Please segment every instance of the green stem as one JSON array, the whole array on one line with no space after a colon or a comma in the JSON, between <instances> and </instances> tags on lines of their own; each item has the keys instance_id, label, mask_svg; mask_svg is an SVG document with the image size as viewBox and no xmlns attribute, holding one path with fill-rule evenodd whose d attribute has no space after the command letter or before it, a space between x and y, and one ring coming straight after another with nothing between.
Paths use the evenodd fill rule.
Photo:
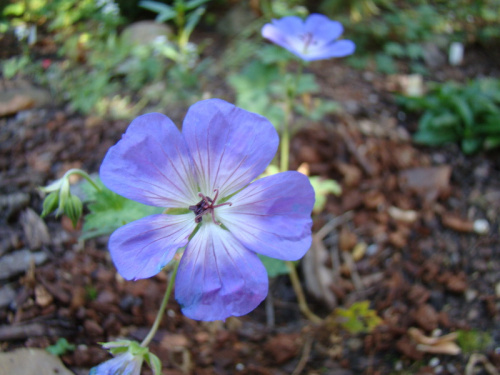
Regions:
<instances>
[{"instance_id":1,"label":"green stem","mask_svg":"<svg viewBox=\"0 0 500 375\"><path fill-rule=\"evenodd\" d=\"M321 323L323 320L313 313L309 308L298 276L294 263L290 261L285 261L286 264L289 270L289 276L292 283L293 288L298 300L300 310L311 322L316 323Z\"/></svg>"},{"instance_id":2,"label":"green stem","mask_svg":"<svg viewBox=\"0 0 500 375\"><path fill-rule=\"evenodd\" d=\"M173 288L175 278L180 262L176 260L174 267L171 277L169 282L164 296L160 307L155 320L148 334L141 343L141 347L147 347L155 335L157 331L164 314L169 299Z\"/></svg>"},{"instance_id":3,"label":"green stem","mask_svg":"<svg viewBox=\"0 0 500 375\"><path fill-rule=\"evenodd\" d=\"M281 135L280 150L280 168L282 172L288 171L289 167L290 141L290 126L292 115L292 107L297 91L298 84L303 71L303 64L301 63L298 71L292 86L287 87L285 110L285 117ZM288 267L290 279L299 304L300 311L311 321L315 323L319 323L323 321L309 309L294 263L290 261L285 261L287 267Z\"/></svg>"},{"instance_id":4,"label":"green stem","mask_svg":"<svg viewBox=\"0 0 500 375\"><path fill-rule=\"evenodd\" d=\"M87 180L97 191L101 191L101 189L99 187L92 179L87 173L82 170L78 169L70 169L65 173L64 177L68 177L72 174L76 174L79 175Z\"/></svg>"},{"instance_id":5,"label":"green stem","mask_svg":"<svg viewBox=\"0 0 500 375\"><path fill-rule=\"evenodd\" d=\"M285 116L282 131L280 145L280 170L283 172L288 171L289 167L290 140L290 125L291 119L292 103L293 99L288 92L285 104Z\"/></svg>"}]
</instances>

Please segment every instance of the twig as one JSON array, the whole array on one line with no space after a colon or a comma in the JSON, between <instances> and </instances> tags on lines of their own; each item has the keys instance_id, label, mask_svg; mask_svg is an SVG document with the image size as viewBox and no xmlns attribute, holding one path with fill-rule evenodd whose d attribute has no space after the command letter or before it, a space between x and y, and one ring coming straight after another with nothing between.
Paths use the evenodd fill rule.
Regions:
<instances>
[{"instance_id":1,"label":"twig","mask_svg":"<svg viewBox=\"0 0 500 375\"><path fill-rule=\"evenodd\" d=\"M312 347L313 340L311 336L308 335L304 344L302 354L300 359L297 365L292 374L293 375L299 375L304 369L309 359Z\"/></svg>"},{"instance_id":2,"label":"twig","mask_svg":"<svg viewBox=\"0 0 500 375\"><path fill-rule=\"evenodd\" d=\"M337 216L328 222L319 230L315 234L317 239L322 240L337 227L342 225L349 221L353 218L355 212L351 211L347 211L341 215Z\"/></svg>"},{"instance_id":3,"label":"twig","mask_svg":"<svg viewBox=\"0 0 500 375\"><path fill-rule=\"evenodd\" d=\"M341 127L336 127L337 132L344 142L348 150L354 157L359 164L363 169L369 176L375 176L375 171L373 167L364 156L359 152L357 147L353 141L350 138L346 131Z\"/></svg>"},{"instance_id":4,"label":"twig","mask_svg":"<svg viewBox=\"0 0 500 375\"><path fill-rule=\"evenodd\" d=\"M354 286L357 291L364 289L364 286L362 281L357 270L357 268L352 256L349 252L342 251L342 257L344 261L348 267L350 271L352 281L353 281Z\"/></svg>"},{"instance_id":5,"label":"twig","mask_svg":"<svg viewBox=\"0 0 500 375\"><path fill-rule=\"evenodd\" d=\"M470 357L465 369L465 375L471 375L475 374L474 369L474 368L480 361L483 365L485 370L491 375L498 375L500 374L495 368L488 360L483 354L474 353Z\"/></svg>"}]
</instances>

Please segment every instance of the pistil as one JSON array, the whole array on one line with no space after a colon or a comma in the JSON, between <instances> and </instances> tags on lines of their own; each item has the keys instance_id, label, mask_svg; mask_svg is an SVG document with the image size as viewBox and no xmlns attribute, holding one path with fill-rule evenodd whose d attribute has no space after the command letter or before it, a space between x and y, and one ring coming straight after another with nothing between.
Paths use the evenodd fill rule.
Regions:
<instances>
[{"instance_id":1,"label":"pistil","mask_svg":"<svg viewBox=\"0 0 500 375\"><path fill-rule=\"evenodd\" d=\"M213 222L218 225L222 224L216 220L214 210L215 212L215 208L227 205L231 206L232 204L231 202L227 202L219 204L215 204L217 200L219 192L217 188L214 191L215 195L213 199L201 193L201 192L197 195L202 198L200 202L195 205L189 206L189 210L193 211L195 214L195 222L199 224L202 220L203 215L210 212Z\"/></svg>"}]
</instances>

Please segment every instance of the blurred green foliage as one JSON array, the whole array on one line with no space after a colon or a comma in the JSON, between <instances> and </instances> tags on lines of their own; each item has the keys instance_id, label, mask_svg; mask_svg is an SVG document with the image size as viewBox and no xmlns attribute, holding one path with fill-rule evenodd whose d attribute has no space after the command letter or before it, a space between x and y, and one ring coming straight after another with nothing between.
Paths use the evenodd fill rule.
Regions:
<instances>
[{"instance_id":1,"label":"blurred green foliage","mask_svg":"<svg viewBox=\"0 0 500 375\"><path fill-rule=\"evenodd\" d=\"M474 330L458 330L457 333L458 334L457 341L458 344L464 353L483 352L491 345L493 341L492 336L490 332L485 332Z\"/></svg>"},{"instance_id":2,"label":"blurred green foliage","mask_svg":"<svg viewBox=\"0 0 500 375\"><path fill-rule=\"evenodd\" d=\"M382 319L377 315L376 311L370 308L370 302L366 300L366 301L355 302L348 308L336 308L334 312L335 315L340 322L340 324L344 329L353 334L366 333L371 333L378 326L382 323Z\"/></svg>"},{"instance_id":3,"label":"blurred green foliage","mask_svg":"<svg viewBox=\"0 0 500 375\"><path fill-rule=\"evenodd\" d=\"M460 142L463 153L470 154L483 149L491 149L500 146L500 79L475 79L464 85L451 82L440 84L434 84L426 94L420 97L406 97L400 96L398 100L399 104L408 111L421 113L418 130L414 135L414 140L419 143L432 146L437 146L452 142Z\"/></svg>"},{"instance_id":4,"label":"blurred green foliage","mask_svg":"<svg viewBox=\"0 0 500 375\"><path fill-rule=\"evenodd\" d=\"M201 89L207 77L202 77L201 72L206 73L211 60L199 61L201 47L188 42L189 36L205 9L198 6L207 1L193 0L187 2L192 11L187 17L184 27L175 41L166 36L144 43L134 42L119 34L119 28L124 22L117 3L112 0L27 0L22 2L14 1L3 9L3 25L13 30L23 44L23 54L1 62L1 69L3 76L10 79L18 75L29 76L36 82L49 88L57 100L69 102L69 109L96 116L129 119L135 116L147 105L152 111L169 103L191 103L201 96ZM24 41L31 30L37 30L40 35L50 35L57 48L57 56L51 55L42 63L38 62L30 42Z\"/></svg>"},{"instance_id":5,"label":"blurred green foliage","mask_svg":"<svg viewBox=\"0 0 500 375\"><path fill-rule=\"evenodd\" d=\"M46 350L47 351L53 355L58 356L60 356L72 351L76 349L75 345L68 342L66 338L59 338L55 344L47 347Z\"/></svg>"},{"instance_id":6,"label":"blurred green foliage","mask_svg":"<svg viewBox=\"0 0 500 375\"><path fill-rule=\"evenodd\" d=\"M90 184L86 183L83 186L86 197L85 202L89 211L85 218L81 238L86 239L96 237L102 235L108 235L123 225L150 215L162 213L163 209L157 207L147 206L123 197L113 192L104 186L100 180L96 180L96 184L100 187L100 191L95 190Z\"/></svg>"}]
</instances>

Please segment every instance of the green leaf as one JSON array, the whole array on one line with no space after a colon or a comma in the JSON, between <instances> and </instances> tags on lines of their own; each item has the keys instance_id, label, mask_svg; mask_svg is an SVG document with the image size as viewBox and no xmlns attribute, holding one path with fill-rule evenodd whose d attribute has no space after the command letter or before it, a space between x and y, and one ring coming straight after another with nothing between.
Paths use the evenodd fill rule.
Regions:
<instances>
[{"instance_id":1,"label":"green leaf","mask_svg":"<svg viewBox=\"0 0 500 375\"><path fill-rule=\"evenodd\" d=\"M471 109L467 103L462 97L458 96L454 96L450 99L452 104L455 108L458 114L466 126L469 127L473 125L474 121L474 116L471 110Z\"/></svg>"},{"instance_id":2,"label":"green leaf","mask_svg":"<svg viewBox=\"0 0 500 375\"><path fill-rule=\"evenodd\" d=\"M432 146L436 146L451 142L456 142L459 138L456 132L453 131L453 129L445 129L437 130L421 129L416 132L413 137L413 140L417 143Z\"/></svg>"},{"instance_id":3,"label":"green leaf","mask_svg":"<svg viewBox=\"0 0 500 375\"><path fill-rule=\"evenodd\" d=\"M56 210L59 204L59 194L56 190L45 197L43 204L43 210L41 214L42 218L46 216Z\"/></svg>"},{"instance_id":4,"label":"green leaf","mask_svg":"<svg viewBox=\"0 0 500 375\"><path fill-rule=\"evenodd\" d=\"M109 234L120 227L128 223L150 215L162 213L163 209L161 208L149 206L130 200L119 195L106 188L99 179L96 183L102 190L98 192L89 187L89 183L84 185L84 190L87 194L87 201L93 202L87 205L90 213L85 216L82 232L82 238L86 239L101 235Z\"/></svg>"},{"instance_id":5,"label":"green leaf","mask_svg":"<svg viewBox=\"0 0 500 375\"><path fill-rule=\"evenodd\" d=\"M279 63L286 62L290 61L293 57L293 55L285 49L275 45L266 45L258 50L256 53L260 60L265 64L274 64Z\"/></svg>"},{"instance_id":6,"label":"green leaf","mask_svg":"<svg viewBox=\"0 0 500 375\"><path fill-rule=\"evenodd\" d=\"M196 8L205 3L209 2L211 0L189 0L191 1L187 1L184 6L185 6L185 10L190 10Z\"/></svg>"},{"instance_id":7,"label":"green leaf","mask_svg":"<svg viewBox=\"0 0 500 375\"><path fill-rule=\"evenodd\" d=\"M335 180L327 179L317 176L310 176L309 179L313 188L315 192L315 198L316 198L313 209L313 213L318 213L323 210L327 200L327 196L330 194L339 195L342 193L341 187Z\"/></svg>"},{"instance_id":8,"label":"green leaf","mask_svg":"<svg viewBox=\"0 0 500 375\"><path fill-rule=\"evenodd\" d=\"M46 351L56 356L60 356L66 354L67 352L74 351L76 347L72 344L69 344L69 343L66 338L59 338L56 343L45 348Z\"/></svg>"},{"instance_id":9,"label":"green leaf","mask_svg":"<svg viewBox=\"0 0 500 375\"><path fill-rule=\"evenodd\" d=\"M273 258L258 254L258 256L262 262L267 271L269 277L271 278L276 277L280 275L284 275L289 273L289 270L285 262L285 261Z\"/></svg>"},{"instance_id":10,"label":"green leaf","mask_svg":"<svg viewBox=\"0 0 500 375\"><path fill-rule=\"evenodd\" d=\"M188 18L187 16L187 21L183 31L184 34L185 32L188 36L191 34L195 27L198 23L201 17L205 12L205 7L200 7L202 8L197 8L196 10L189 14Z\"/></svg>"},{"instance_id":11,"label":"green leaf","mask_svg":"<svg viewBox=\"0 0 500 375\"><path fill-rule=\"evenodd\" d=\"M472 154L480 150L482 146L483 141L482 140L477 138L472 138L474 139L463 139L461 143L461 147L463 152L466 154Z\"/></svg>"},{"instance_id":12,"label":"green leaf","mask_svg":"<svg viewBox=\"0 0 500 375\"><path fill-rule=\"evenodd\" d=\"M4 8L3 13L4 16L22 16L26 9L25 1L19 1L21 2L17 2L8 5Z\"/></svg>"},{"instance_id":13,"label":"green leaf","mask_svg":"<svg viewBox=\"0 0 500 375\"><path fill-rule=\"evenodd\" d=\"M146 9L151 11L157 13L156 22L164 22L174 18L177 14L173 9L173 8L165 4L159 2L146 0L139 2L139 6Z\"/></svg>"}]
</instances>

